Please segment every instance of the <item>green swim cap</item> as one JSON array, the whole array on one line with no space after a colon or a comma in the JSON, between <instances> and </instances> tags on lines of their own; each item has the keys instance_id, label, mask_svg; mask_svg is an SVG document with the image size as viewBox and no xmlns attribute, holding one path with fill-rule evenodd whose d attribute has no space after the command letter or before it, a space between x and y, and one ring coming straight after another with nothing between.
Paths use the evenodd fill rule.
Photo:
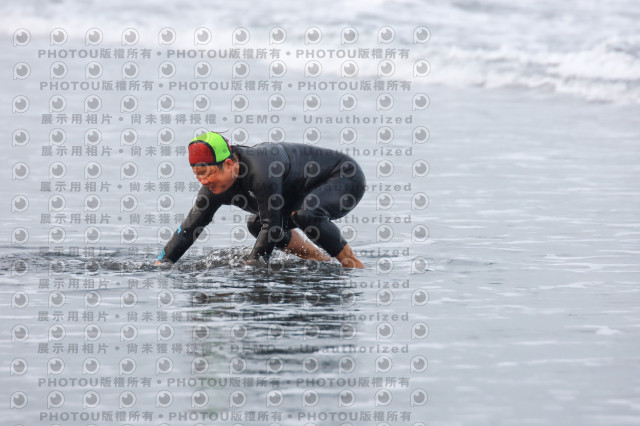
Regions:
<instances>
[{"instance_id":1,"label":"green swim cap","mask_svg":"<svg viewBox=\"0 0 640 426\"><path fill-rule=\"evenodd\" d=\"M194 138L188 145L189 159L190 166L201 165L216 165L227 159L231 154L229 146L226 139L218 133L214 132L208 132Z\"/></svg>"}]
</instances>

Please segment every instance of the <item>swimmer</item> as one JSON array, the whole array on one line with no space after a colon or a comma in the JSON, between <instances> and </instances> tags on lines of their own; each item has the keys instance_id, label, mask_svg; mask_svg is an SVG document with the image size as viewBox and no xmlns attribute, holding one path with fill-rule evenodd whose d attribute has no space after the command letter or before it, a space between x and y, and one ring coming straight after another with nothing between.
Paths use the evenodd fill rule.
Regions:
<instances>
[{"instance_id":1,"label":"swimmer","mask_svg":"<svg viewBox=\"0 0 640 426\"><path fill-rule=\"evenodd\" d=\"M207 132L193 139L188 146L189 162L198 181L202 184L193 207L161 252L155 265L167 262L175 263L195 241L221 205L234 205L253 214L247 222L248 231L257 239L246 263L250 265L267 264L275 247L304 259L327 261L333 256L346 268L363 268L363 264L355 255L332 220L343 217L356 207L365 192L365 176L359 165L350 157L335 150L294 143L263 143L253 146L229 145L227 139L215 132ZM300 231L310 239L305 239Z\"/></svg>"}]
</instances>

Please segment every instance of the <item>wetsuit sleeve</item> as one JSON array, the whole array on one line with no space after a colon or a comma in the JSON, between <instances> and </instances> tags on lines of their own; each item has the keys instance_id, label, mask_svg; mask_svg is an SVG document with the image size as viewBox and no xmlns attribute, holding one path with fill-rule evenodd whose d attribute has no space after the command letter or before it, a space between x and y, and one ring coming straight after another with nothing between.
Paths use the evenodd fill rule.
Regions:
<instances>
[{"instance_id":1,"label":"wetsuit sleeve","mask_svg":"<svg viewBox=\"0 0 640 426\"><path fill-rule=\"evenodd\" d=\"M282 176L274 177L268 176L268 166L261 173L257 173L252 180L252 186L257 199L261 225L262 225L253 249L249 257L251 259L256 259L261 257L267 263L276 245L284 236L282 209L284 207L283 186Z\"/></svg>"},{"instance_id":2,"label":"wetsuit sleeve","mask_svg":"<svg viewBox=\"0 0 640 426\"><path fill-rule=\"evenodd\" d=\"M186 252L198 237L206 226L210 223L215 213L222 203L204 186L202 186L197 196L195 204L181 224L163 249L158 258L159 261L164 262L170 261L175 262Z\"/></svg>"}]
</instances>

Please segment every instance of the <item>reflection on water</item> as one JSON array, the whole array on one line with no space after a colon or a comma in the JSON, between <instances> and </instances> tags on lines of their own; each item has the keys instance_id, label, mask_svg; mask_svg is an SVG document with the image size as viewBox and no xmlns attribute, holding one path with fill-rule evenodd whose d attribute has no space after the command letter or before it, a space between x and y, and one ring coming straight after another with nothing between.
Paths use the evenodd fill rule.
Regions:
<instances>
[{"instance_id":1,"label":"reflection on water","mask_svg":"<svg viewBox=\"0 0 640 426\"><path fill-rule=\"evenodd\" d=\"M374 337L381 319L393 314L372 302L372 286L380 286L380 278L371 270L345 270L336 263L320 263L279 255L268 268L243 267L241 261L248 252L246 248L217 250L205 257L187 259L159 270L152 262L129 257L114 249L94 258L70 255L22 253L5 256L0 262L0 276L10 286L4 290L5 300L28 292L29 304L18 312L31 337L26 341L9 343L13 349L22 350L29 365L28 374L42 385L30 390L31 401L45 401L54 392L61 391L65 402L58 411L29 409L24 412L50 422L63 420L67 424L106 420L95 413L87 418L73 416L92 412L85 399L98 398L106 405L121 407L122 419L136 425L136 418L128 419L132 409L155 407L149 418L170 424L235 424L241 421L288 424L361 422L362 410L369 412L374 399L393 401L400 407L407 405L409 374L401 374L404 360L409 361L405 332L398 326L397 337L383 342ZM396 372L383 381L381 372L390 370L394 361ZM62 372L51 375L51 365L64 365ZM393 360L382 352L395 348ZM98 394L94 397L86 394L90 385ZM64 337L52 340L52 331ZM24 276L32 283L25 287Z\"/></svg>"},{"instance_id":2,"label":"reflection on water","mask_svg":"<svg viewBox=\"0 0 640 426\"><path fill-rule=\"evenodd\" d=\"M252 400L269 398L273 404L296 395L296 388L305 383L303 376L321 377L325 375L336 377L340 369L340 358L323 356L320 351L345 345L350 346L348 339L353 337L356 325L347 319L354 310L355 293L348 287L348 276L341 274L340 268L333 265L320 265L314 272L306 269L303 261L290 261L286 268L267 274L252 270L248 273L232 274L223 282L216 280L210 284L204 280L196 289L184 283L190 296L192 319L197 323L192 333L202 336L206 345L190 354L206 360L209 365L216 364L226 367L197 376L215 378L228 377L228 373L241 374L244 394L236 397ZM305 398L311 406L336 390L332 387L306 394ZM254 385L268 376L269 393ZM348 368L349 360L342 360L343 366ZM283 411L295 412L292 405Z\"/></svg>"}]
</instances>

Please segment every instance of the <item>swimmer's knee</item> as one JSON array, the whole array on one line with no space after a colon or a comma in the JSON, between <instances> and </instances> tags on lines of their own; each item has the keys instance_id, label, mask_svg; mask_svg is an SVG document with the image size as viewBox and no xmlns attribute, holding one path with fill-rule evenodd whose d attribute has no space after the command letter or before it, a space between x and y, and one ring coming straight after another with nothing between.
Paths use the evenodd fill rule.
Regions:
<instances>
[{"instance_id":1,"label":"swimmer's knee","mask_svg":"<svg viewBox=\"0 0 640 426\"><path fill-rule=\"evenodd\" d=\"M319 221L326 219L326 215L322 211L318 210L306 210L303 209L292 212L291 217L293 221L298 227L302 227L316 223Z\"/></svg>"},{"instance_id":2,"label":"swimmer's knee","mask_svg":"<svg viewBox=\"0 0 640 426\"><path fill-rule=\"evenodd\" d=\"M299 220L304 218L304 215L303 210L296 210L291 213L291 218L296 225L298 224Z\"/></svg>"}]
</instances>

